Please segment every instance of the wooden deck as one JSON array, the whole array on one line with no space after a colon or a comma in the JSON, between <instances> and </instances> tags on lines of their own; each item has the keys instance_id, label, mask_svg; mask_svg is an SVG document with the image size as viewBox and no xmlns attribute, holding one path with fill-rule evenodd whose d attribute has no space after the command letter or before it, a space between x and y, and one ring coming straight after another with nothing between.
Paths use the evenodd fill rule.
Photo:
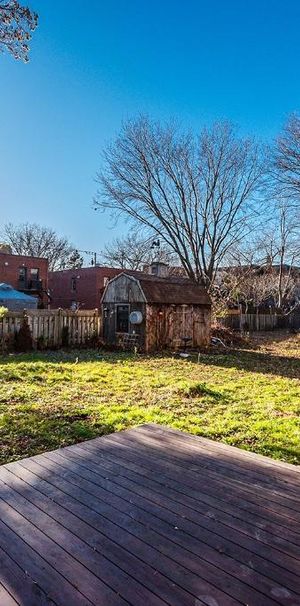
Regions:
<instances>
[{"instance_id":1,"label":"wooden deck","mask_svg":"<svg viewBox=\"0 0 300 606\"><path fill-rule=\"evenodd\" d=\"M300 472L298 468L207 440L153 425L146 425L139 428L107 436L9 464L0 468L0 606L52 606L115 605L152 606L164 605L177 606L224 606L242 604L260 606L279 605L300 606Z\"/></svg>"}]
</instances>

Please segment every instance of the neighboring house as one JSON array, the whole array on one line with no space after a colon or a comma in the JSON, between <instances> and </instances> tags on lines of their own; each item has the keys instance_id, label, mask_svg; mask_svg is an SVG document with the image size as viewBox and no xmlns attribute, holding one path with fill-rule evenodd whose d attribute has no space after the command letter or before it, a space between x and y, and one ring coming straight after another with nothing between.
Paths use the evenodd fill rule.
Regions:
<instances>
[{"instance_id":1,"label":"neighboring house","mask_svg":"<svg viewBox=\"0 0 300 606\"><path fill-rule=\"evenodd\" d=\"M15 290L9 285L4 283L0 283L0 305L6 308L10 311L19 311L37 309L38 303L37 297L30 296L20 291Z\"/></svg>"},{"instance_id":2,"label":"neighboring house","mask_svg":"<svg viewBox=\"0 0 300 606\"><path fill-rule=\"evenodd\" d=\"M28 295L36 297L38 303L38 307L46 307L49 301L48 290L48 260L44 258L29 256L12 254L7 247L2 246L0 249L0 282L8 284L18 291L20 291Z\"/></svg>"},{"instance_id":3,"label":"neighboring house","mask_svg":"<svg viewBox=\"0 0 300 606\"><path fill-rule=\"evenodd\" d=\"M125 271L111 280L105 288L102 300L103 336L106 343L113 345L121 345L127 348L135 345L148 352L167 348L190 347L197 347L208 345L210 341L211 301L204 287L182 277L160 277L139 272L129 272Z\"/></svg>"},{"instance_id":4,"label":"neighboring house","mask_svg":"<svg viewBox=\"0 0 300 606\"><path fill-rule=\"evenodd\" d=\"M122 271L121 269L111 268L99 266L76 269L69 269L49 272L49 290L51 297L51 308L80 309L92 309L99 308L101 299L106 283L113 277Z\"/></svg>"}]
</instances>

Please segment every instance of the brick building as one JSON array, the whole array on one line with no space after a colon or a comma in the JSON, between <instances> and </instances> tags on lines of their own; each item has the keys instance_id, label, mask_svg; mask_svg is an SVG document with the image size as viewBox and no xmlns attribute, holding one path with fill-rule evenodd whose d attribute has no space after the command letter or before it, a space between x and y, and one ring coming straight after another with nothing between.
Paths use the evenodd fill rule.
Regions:
<instances>
[{"instance_id":1,"label":"brick building","mask_svg":"<svg viewBox=\"0 0 300 606\"><path fill-rule=\"evenodd\" d=\"M12 254L7 247L2 246L0 249L0 283L5 283L26 294L38 297L38 307L46 307L49 301L48 292L48 260L44 258L29 256Z\"/></svg>"},{"instance_id":2,"label":"brick building","mask_svg":"<svg viewBox=\"0 0 300 606\"><path fill-rule=\"evenodd\" d=\"M120 273L121 269L112 268L100 266L84 268L75 270L69 269L57 271L49 272L49 290L51 298L51 308L68 308L91 309L100 308L100 303L104 288L108 280Z\"/></svg>"}]
</instances>

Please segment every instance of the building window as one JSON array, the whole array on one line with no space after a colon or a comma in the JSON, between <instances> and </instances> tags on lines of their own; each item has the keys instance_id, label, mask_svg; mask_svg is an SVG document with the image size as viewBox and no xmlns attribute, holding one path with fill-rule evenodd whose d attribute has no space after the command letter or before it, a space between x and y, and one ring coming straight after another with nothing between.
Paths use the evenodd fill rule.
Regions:
<instances>
[{"instance_id":1,"label":"building window","mask_svg":"<svg viewBox=\"0 0 300 606\"><path fill-rule=\"evenodd\" d=\"M154 275L158 275L158 266L156 265L152 265L151 268L151 274Z\"/></svg>"},{"instance_id":2,"label":"building window","mask_svg":"<svg viewBox=\"0 0 300 606\"><path fill-rule=\"evenodd\" d=\"M22 266L22 267L19 268L19 282L20 286L26 286L27 278L27 268Z\"/></svg>"},{"instance_id":3,"label":"building window","mask_svg":"<svg viewBox=\"0 0 300 606\"><path fill-rule=\"evenodd\" d=\"M39 269L37 268L32 268L30 271L32 281L33 280L38 280L39 278Z\"/></svg>"},{"instance_id":4,"label":"building window","mask_svg":"<svg viewBox=\"0 0 300 606\"><path fill-rule=\"evenodd\" d=\"M116 332L123 333L128 333L129 329L129 305L118 305L116 311Z\"/></svg>"},{"instance_id":5,"label":"building window","mask_svg":"<svg viewBox=\"0 0 300 606\"><path fill-rule=\"evenodd\" d=\"M72 277L71 280L71 290L74 292L76 292L77 288L77 282L76 277Z\"/></svg>"}]
</instances>

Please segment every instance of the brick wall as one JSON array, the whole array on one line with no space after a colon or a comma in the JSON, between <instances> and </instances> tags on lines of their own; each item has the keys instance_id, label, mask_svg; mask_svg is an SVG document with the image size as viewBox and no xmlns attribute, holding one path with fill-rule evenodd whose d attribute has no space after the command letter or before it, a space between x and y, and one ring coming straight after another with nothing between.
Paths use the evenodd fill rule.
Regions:
<instances>
[{"instance_id":1,"label":"brick wall","mask_svg":"<svg viewBox=\"0 0 300 606\"><path fill-rule=\"evenodd\" d=\"M17 290L39 297L39 301L40 305L46 305L48 301L46 293L48 286L48 260L44 258L18 255L4 253L0 251L0 281L8 284ZM37 274L35 270L39 270Z\"/></svg>"},{"instance_id":2,"label":"brick wall","mask_svg":"<svg viewBox=\"0 0 300 606\"><path fill-rule=\"evenodd\" d=\"M114 277L123 270L105 267L90 267L76 270L65 270L49 272L49 287L51 298L50 304L52 309L61 308L70 309L73 303L76 303L80 309L92 309L99 308L101 298L105 284L105 279Z\"/></svg>"}]
</instances>

